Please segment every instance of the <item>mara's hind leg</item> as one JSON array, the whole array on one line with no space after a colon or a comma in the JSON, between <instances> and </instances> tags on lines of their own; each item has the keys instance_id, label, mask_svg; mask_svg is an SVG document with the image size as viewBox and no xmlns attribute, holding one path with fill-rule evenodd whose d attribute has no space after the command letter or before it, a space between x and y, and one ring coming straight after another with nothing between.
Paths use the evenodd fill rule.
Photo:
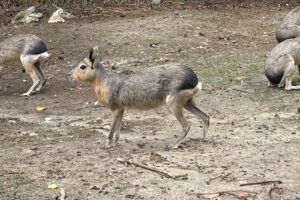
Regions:
<instances>
[{"instance_id":1,"label":"mara's hind leg","mask_svg":"<svg viewBox=\"0 0 300 200\"><path fill-rule=\"evenodd\" d=\"M183 130L183 132L174 145L171 145L167 148L171 149L171 148L175 149L178 148L181 143L189 132L191 126L187 121L183 113L183 99L180 98L180 96L177 96L173 95L168 99L167 104L169 108L173 114L179 122Z\"/></svg>"},{"instance_id":2,"label":"mara's hind leg","mask_svg":"<svg viewBox=\"0 0 300 200\"><path fill-rule=\"evenodd\" d=\"M120 117L121 118L122 116L124 111L123 109L120 109L113 111L113 115L110 127L110 129L107 142L105 148L110 148L112 143L112 138L113 140L114 133L117 127L118 121L121 121Z\"/></svg>"},{"instance_id":3,"label":"mara's hind leg","mask_svg":"<svg viewBox=\"0 0 300 200\"><path fill-rule=\"evenodd\" d=\"M208 115L206 114L198 108L196 106L193 100L194 99L189 99L184 106L184 108L194 114L202 119L204 123L203 134L203 139L205 139L206 133L210 123L210 119Z\"/></svg>"},{"instance_id":4,"label":"mara's hind leg","mask_svg":"<svg viewBox=\"0 0 300 200\"><path fill-rule=\"evenodd\" d=\"M26 71L29 75L31 78L33 82L32 86L30 88L27 92L22 94L21 96L30 96L30 95L34 90L36 88L40 81L35 71L35 67L34 66L35 60L32 60L30 56L21 56L21 61Z\"/></svg>"},{"instance_id":5,"label":"mara's hind leg","mask_svg":"<svg viewBox=\"0 0 300 200\"><path fill-rule=\"evenodd\" d=\"M5 67L0 65L0 80L3 74L4 68Z\"/></svg>"},{"instance_id":6,"label":"mara's hind leg","mask_svg":"<svg viewBox=\"0 0 300 200\"><path fill-rule=\"evenodd\" d=\"M281 56L278 60L277 64L281 66L281 67L284 71L284 73L282 79L278 85L278 87L284 85L285 85L285 90L300 89L300 86L293 86L292 83L292 77L296 70L297 70L294 59L292 56L286 54L282 56Z\"/></svg>"},{"instance_id":7,"label":"mara's hind leg","mask_svg":"<svg viewBox=\"0 0 300 200\"><path fill-rule=\"evenodd\" d=\"M2 88L1 79L3 74L4 68L4 66L0 66L0 91Z\"/></svg>"},{"instance_id":8,"label":"mara's hind leg","mask_svg":"<svg viewBox=\"0 0 300 200\"><path fill-rule=\"evenodd\" d=\"M36 89L36 91L40 91L41 89L45 84L47 80L45 76L40 68L40 62L36 62L34 65L35 70L37 74L39 74L41 78L41 82L40 83Z\"/></svg>"},{"instance_id":9,"label":"mara's hind leg","mask_svg":"<svg viewBox=\"0 0 300 200\"><path fill-rule=\"evenodd\" d=\"M285 90L287 90L300 89L300 85L298 86L293 86L292 83L292 77L294 73L296 70L296 65L295 67L294 63L288 63L290 64L286 69L285 74L284 72L285 84Z\"/></svg>"},{"instance_id":10,"label":"mara's hind leg","mask_svg":"<svg viewBox=\"0 0 300 200\"><path fill-rule=\"evenodd\" d=\"M120 114L118 118L118 120L116 126L116 133L114 141L114 145L117 145L120 135L120 131L122 122L122 118L124 113L124 109L123 108L120 112Z\"/></svg>"}]
</instances>

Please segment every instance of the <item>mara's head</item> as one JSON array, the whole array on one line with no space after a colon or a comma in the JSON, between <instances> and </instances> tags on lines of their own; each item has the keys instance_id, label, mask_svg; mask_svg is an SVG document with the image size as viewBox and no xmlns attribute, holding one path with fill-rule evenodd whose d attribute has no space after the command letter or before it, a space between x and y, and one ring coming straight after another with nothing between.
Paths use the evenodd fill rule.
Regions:
<instances>
[{"instance_id":1,"label":"mara's head","mask_svg":"<svg viewBox=\"0 0 300 200\"><path fill-rule=\"evenodd\" d=\"M81 82L93 82L96 78L100 64L101 59L99 54L98 53L98 49L99 48L95 47L91 49L90 49L88 57L85 58L78 63L72 70L69 74L69 78L71 81L75 80Z\"/></svg>"}]
</instances>

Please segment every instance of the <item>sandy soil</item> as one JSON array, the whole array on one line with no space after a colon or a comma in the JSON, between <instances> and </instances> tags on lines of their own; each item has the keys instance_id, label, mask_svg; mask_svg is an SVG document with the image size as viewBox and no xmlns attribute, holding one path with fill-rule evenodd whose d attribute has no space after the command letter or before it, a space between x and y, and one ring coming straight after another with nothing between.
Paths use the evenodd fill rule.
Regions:
<instances>
[{"instance_id":1,"label":"sandy soil","mask_svg":"<svg viewBox=\"0 0 300 200\"><path fill-rule=\"evenodd\" d=\"M44 18L42 22L25 25L8 25L8 17L2 17L0 33L2 38L21 33L30 33L38 35L47 42L51 58L42 64L42 68L49 80L40 93L27 97L19 97L32 85L28 75L21 72L23 68L18 63L8 65L1 81L0 102L0 199L59 199L63 188L67 199L282 199L300 199L300 142L299 91L286 91L275 88L269 88L263 70L266 54L276 45L275 32L278 25L285 15L297 5L296 1L285 3L239 3L163 4L159 6L143 6L129 9L128 7L110 10L102 9L81 14L74 11L77 18L62 24L47 24ZM89 48L97 44L100 45L104 66L107 70L119 72L126 70L134 71L168 62L179 62L190 66L197 74L205 89L198 93L195 99L200 108L211 116L211 124L206 140L202 140L202 121L193 115L186 113L188 120L192 123L192 127L180 149L168 151L166 147L175 142L181 131L179 124L166 108L143 112L131 110L125 112L119 146L108 150L104 149L105 139L108 133L111 116L110 111L102 106L94 106L96 97L90 85L79 83L69 83L67 74L80 59L87 55ZM135 166L119 162L118 158L142 164L166 173L171 176L186 175L175 179ZM262 181L275 181L275 183L241 186L240 183L254 183ZM41 112L35 110L39 105L48 108ZM57 184L57 189L48 189L49 184ZM295 83L300 85L300 78L295 75Z\"/></svg>"}]
</instances>

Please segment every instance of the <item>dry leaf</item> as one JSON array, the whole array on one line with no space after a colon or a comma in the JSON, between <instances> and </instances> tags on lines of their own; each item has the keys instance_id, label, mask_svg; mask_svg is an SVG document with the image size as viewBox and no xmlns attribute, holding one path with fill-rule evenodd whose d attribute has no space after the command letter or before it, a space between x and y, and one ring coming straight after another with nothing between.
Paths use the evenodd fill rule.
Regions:
<instances>
[{"instance_id":1,"label":"dry leaf","mask_svg":"<svg viewBox=\"0 0 300 200\"><path fill-rule=\"evenodd\" d=\"M215 193L211 194L206 194L200 195L204 198L211 199L219 200L220 198L219 199L220 194L218 193Z\"/></svg>"},{"instance_id":2,"label":"dry leaf","mask_svg":"<svg viewBox=\"0 0 300 200\"><path fill-rule=\"evenodd\" d=\"M240 197L248 197L249 195L249 193L245 192L240 192L235 196Z\"/></svg>"},{"instance_id":3,"label":"dry leaf","mask_svg":"<svg viewBox=\"0 0 300 200\"><path fill-rule=\"evenodd\" d=\"M36 110L39 112L43 111L47 109L46 107L36 107Z\"/></svg>"},{"instance_id":4,"label":"dry leaf","mask_svg":"<svg viewBox=\"0 0 300 200\"><path fill-rule=\"evenodd\" d=\"M32 178L34 179L43 178L41 177L46 177L46 173L42 174L36 174L32 175Z\"/></svg>"},{"instance_id":5,"label":"dry leaf","mask_svg":"<svg viewBox=\"0 0 300 200\"><path fill-rule=\"evenodd\" d=\"M59 185L53 184L49 184L48 187L50 189L56 189L58 186Z\"/></svg>"}]
</instances>

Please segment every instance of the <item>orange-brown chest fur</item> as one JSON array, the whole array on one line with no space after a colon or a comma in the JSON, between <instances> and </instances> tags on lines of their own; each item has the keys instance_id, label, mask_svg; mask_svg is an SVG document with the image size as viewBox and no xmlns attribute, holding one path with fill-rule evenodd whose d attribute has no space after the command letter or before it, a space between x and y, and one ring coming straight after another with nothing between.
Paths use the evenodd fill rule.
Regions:
<instances>
[{"instance_id":1,"label":"orange-brown chest fur","mask_svg":"<svg viewBox=\"0 0 300 200\"><path fill-rule=\"evenodd\" d=\"M94 89L99 101L106 106L110 105L109 104L109 88L100 80L95 80L93 83L93 85Z\"/></svg>"}]
</instances>

